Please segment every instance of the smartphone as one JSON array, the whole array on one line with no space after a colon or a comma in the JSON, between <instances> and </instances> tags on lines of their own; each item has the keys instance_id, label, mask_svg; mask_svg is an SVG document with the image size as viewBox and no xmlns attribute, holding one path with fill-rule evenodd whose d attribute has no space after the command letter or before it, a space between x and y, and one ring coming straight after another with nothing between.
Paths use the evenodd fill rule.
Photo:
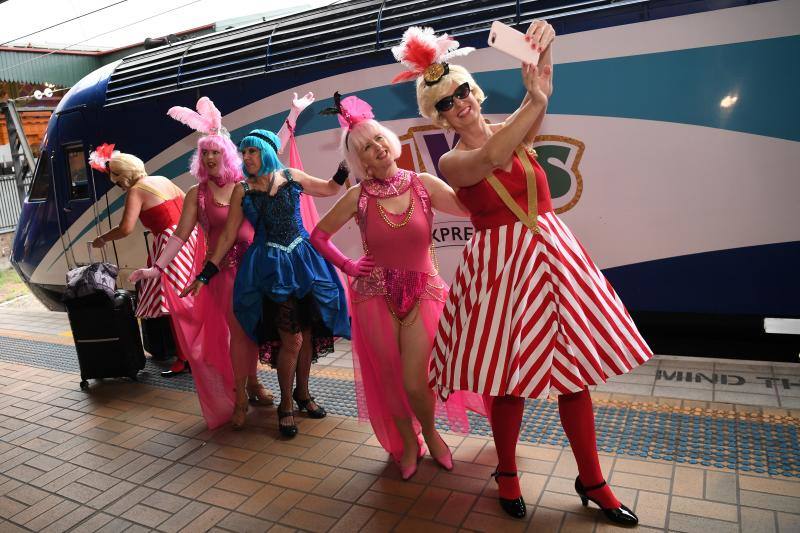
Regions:
<instances>
[{"instance_id":1,"label":"smartphone","mask_svg":"<svg viewBox=\"0 0 800 533\"><path fill-rule=\"evenodd\" d=\"M518 59L523 62L535 65L538 64L540 53L532 48L530 43L524 39L526 35L499 21L494 21L490 29L488 42L489 46Z\"/></svg>"}]
</instances>

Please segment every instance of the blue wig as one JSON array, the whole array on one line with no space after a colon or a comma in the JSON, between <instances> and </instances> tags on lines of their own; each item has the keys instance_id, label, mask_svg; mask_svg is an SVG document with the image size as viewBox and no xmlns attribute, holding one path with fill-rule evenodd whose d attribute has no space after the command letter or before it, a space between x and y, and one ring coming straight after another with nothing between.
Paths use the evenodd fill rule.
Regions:
<instances>
[{"instance_id":1,"label":"blue wig","mask_svg":"<svg viewBox=\"0 0 800 533\"><path fill-rule=\"evenodd\" d=\"M261 154L261 167L258 174L260 176L266 175L274 171L285 168L279 159L276 151L281 147L280 139L276 134L270 131L262 129L257 129L252 131L239 142L239 150L242 151L246 148L251 147L259 149ZM248 174L243 163L242 170L245 176ZM264 139L267 138L272 144Z\"/></svg>"}]
</instances>

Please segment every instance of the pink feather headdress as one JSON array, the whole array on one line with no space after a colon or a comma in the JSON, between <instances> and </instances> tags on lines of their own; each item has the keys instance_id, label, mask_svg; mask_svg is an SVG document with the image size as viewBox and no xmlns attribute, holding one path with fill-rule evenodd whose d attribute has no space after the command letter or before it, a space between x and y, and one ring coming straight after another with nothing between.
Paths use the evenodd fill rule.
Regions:
<instances>
[{"instance_id":1,"label":"pink feather headdress","mask_svg":"<svg viewBox=\"0 0 800 533\"><path fill-rule=\"evenodd\" d=\"M433 28L412 26L405 31L399 45L392 48L393 55L399 62L409 69L397 75L392 79L392 83L414 79L422 76L427 85L433 85L439 82L449 71L448 60L454 57L464 56L475 50L471 47L459 48L459 42L445 34L436 37Z\"/></svg>"},{"instance_id":2,"label":"pink feather headdress","mask_svg":"<svg viewBox=\"0 0 800 533\"><path fill-rule=\"evenodd\" d=\"M354 95L342 99L338 91L334 93L334 106L329 108L323 109L319 114L326 115L337 115L341 128L349 130L360 122L375 118L371 106L366 102Z\"/></svg>"},{"instance_id":3,"label":"pink feather headdress","mask_svg":"<svg viewBox=\"0 0 800 533\"><path fill-rule=\"evenodd\" d=\"M112 157L121 152L114 150L116 144L103 143L90 153L88 161L91 167L94 169L104 173L108 173L108 166Z\"/></svg>"},{"instance_id":4,"label":"pink feather headdress","mask_svg":"<svg viewBox=\"0 0 800 533\"><path fill-rule=\"evenodd\" d=\"M188 126L193 129L206 135L221 135L228 136L228 132L221 124L221 114L212 101L207 97L201 97L197 102L196 107L197 111L181 106L175 106L170 108L167 113L172 118Z\"/></svg>"}]
</instances>

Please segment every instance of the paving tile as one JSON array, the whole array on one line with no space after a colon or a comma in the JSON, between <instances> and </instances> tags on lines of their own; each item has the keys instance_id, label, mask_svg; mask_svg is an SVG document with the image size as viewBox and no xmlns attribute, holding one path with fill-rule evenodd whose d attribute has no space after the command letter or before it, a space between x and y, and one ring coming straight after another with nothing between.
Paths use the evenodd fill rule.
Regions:
<instances>
[{"instance_id":1,"label":"paving tile","mask_svg":"<svg viewBox=\"0 0 800 533\"><path fill-rule=\"evenodd\" d=\"M397 524L401 520L401 515L385 511L376 511L363 527L360 529L361 533L375 533L392 531Z\"/></svg>"},{"instance_id":2,"label":"paving tile","mask_svg":"<svg viewBox=\"0 0 800 533\"><path fill-rule=\"evenodd\" d=\"M141 504L137 504L126 511L121 515L124 518L131 521L148 527L153 528L164 522L170 517L170 513Z\"/></svg>"},{"instance_id":3,"label":"paving tile","mask_svg":"<svg viewBox=\"0 0 800 533\"><path fill-rule=\"evenodd\" d=\"M220 527L238 533L260 533L269 530L273 523L268 521L236 512L231 512L216 524Z\"/></svg>"},{"instance_id":4,"label":"paving tile","mask_svg":"<svg viewBox=\"0 0 800 533\"><path fill-rule=\"evenodd\" d=\"M777 514L778 524L778 529L779 533L784 533L795 532L800 531L800 518L797 514L779 513Z\"/></svg>"},{"instance_id":5,"label":"paving tile","mask_svg":"<svg viewBox=\"0 0 800 533\"><path fill-rule=\"evenodd\" d=\"M792 497L769 494L765 493L741 490L739 504L743 506L752 507L768 510L782 511L795 514L800 507L800 499Z\"/></svg>"},{"instance_id":6,"label":"paving tile","mask_svg":"<svg viewBox=\"0 0 800 533\"><path fill-rule=\"evenodd\" d=\"M775 512L766 510L743 507L740 509L741 519L741 527L742 533L777 533ZM798 522L796 528L792 531L800 531L800 522Z\"/></svg>"},{"instance_id":7,"label":"paving tile","mask_svg":"<svg viewBox=\"0 0 800 533\"><path fill-rule=\"evenodd\" d=\"M690 533L696 533L701 531L704 533L739 533L739 524L695 516L685 515L674 513L670 513L669 520L669 529L672 531Z\"/></svg>"},{"instance_id":8,"label":"paving tile","mask_svg":"<svg viewBox=\"0 0 800 533\"><path fill-rule=\"evenodd\" d=\"M686 515L692 515L733 522L739 522L738 511L738 506L719 503L717 502L693 499L677 496L673 496L671 500L670 511L674 513L678 513Z\"/></svg>"},{"instance_id":9,"label":"paving tile","mask_svg":"<svg viewBox=\"0 0 800 533\"><path fill-rule=\"evenodd\" d=\"M505 533L515 533L524 531L527 523L523 521L508 519L475 512L471 512L465 519L465 526L474 531L492 532L501 531Z\"/></svg>"},{"instance_id":10,"label":"paving tile","mask_svg":"<svg viewBox=\"0 0 800 533\"><path fill-rule=\"evenodd\" d=\"M101 494L100 490L84 485L78 482L74 482L69 484L57 491L57 494L71 500L84 504L86 504Z\"/></svg>"},{"instance_id":11,"label":"paving tile","mask_svg":"<svg viewBox=\"0 0 800 533\"><path fill-rule=\"evenodd\" d=\"M307 511L299 509L291 509L280 518L280 523L303 530L315 532L323 532L327 531L336 523L336 519L331 517L316 515Z\"/></svg>"},{"instance_id":12,"label":"paving tile","mask_svg":"<svg viewBox=\"0 0 800 533\"><path fill-rule=\"evenodd\" d=\"M104 513L97 513L81 522L78 526L73 529L71 533L93 533L99 530L114 519L112 516Z\"/></svg>"},{"instance_id":13,"label":"paving tile","mask_svg":"<svg viewBox=\"0 0 800 533\"><path fill-rule=\"evenodd\" d=\"M800 483L786 481L778 479L774 479L741 475L739 478L739 489L746 490L800 498Z\"/></svg>"},{"instance_id":14,"label":"paving tile","mask_svg":"<svg viewBox=\"0 0 800 533\"><path fill-rule=\"evenodd\" d=\"M639 518L639 523L643 526L649 526L657 528L665 528L668 514L669 496L665 494L643 491L639 491L635 509L633 510Z\"/></svg>"},{"instance_id":15,"label":"paving tile","mask_svg":"<svg viewBox=\"0 0 800 533\"><path fill-rule=\"evenodd\" d=\"M21 503L6 496L0 496L0 518L9 519L21 513L27 508L27 504Z\"/></svg>"},{"instance_id":16,"label":"paving tile","mask_svg":"<svg viewBox=\"0 0 800 533\"><path fill-rule=\"evenodd\" d=\"M477 499L476 495L459 492L452 492L447 499L441 508L434 517L434 521L443 523L448 525L457 526L463 523Z\"/></svg>"},{"instance_id":17,"label":"paving tile","mask_svg":"<svg viewBox=\"0 0 800 533\"><path fill-rule=\"evenodd\" d=\"M70 501L62 501L48 510L39 514L31 520L24 523L25 527L29 528L35 531L44 529L47 526L60 519L60 518L78 508L78 504Z\"/></svg>"},{"instance_id":18,"label":"paving tile","mask_svg":"<svg viewBox=\"0 0 800 533\"><path fill-rule=\"evenodd\" d=\"M247 496L213 487L207 490L198 496L196 499L205 503L227 509L235 509L247 500Z\"/></svg>"},{"instance_id":19,"label":"paving tile","mask_svg":"<svg viewBox=\"0 0 800 533\"><path fill-rule=\"evenodd\" d=\"M227 515L230 511L215 507L211 507L204 512L199 516L187 524L184 529L187 533L194 531L203 531L209 529L215 525ZM163 530L163 525L159 527Z\"/></svg>"},{"instance_id":20,"label":"paving tile","mask_svg":"<svg viewBox=\"0 0 800 533\"><path fill-rule=\"evenodd\" d=\"M554 510L541 507L537 507L534 511L532 515L526 531L533 533L558 533L561 529L561 525L564 519L564 512Z\"/></svg>"},{"instance_id":21,"label":"paving tile","mask_svg":"<svg viewBox=\"0 0 800 533\"><path fill-rule=\"evenodd\" d=\"M281 494L285 489L269 485L265 485L239 506L238 511L251 515L257 515L271 502Z\"/></svg>"},{"instance_id":22,"label":"paving tile","mask_svg":"<svg viewBox=\"0 0 800 533\"><path fill-rule=\"evenodd\" d=\"M75 526L81 523L95 512L95 510L84 506L80 506L54 522L42 530L42 533L60 533L66 531Z\"/></svg>"},{"instance_id":23,"label":"paving tile","mask_svg":"<svg viewBox=\"0 0 800 533\"><path fill-rule=\"evenodd\" d=\"M700 469L676 466L673 481L673 486L672 493L675 495L694 498L703 498L704 494L704 471Z\"/></svg>"},{"instance_id":24,"label":"paving tile","mask_svg":"<svg viewBox=\"0 0 800 533\"><path fill-rule=\"evenodd\" d=\"M616 486L626 487L643 490L658 491L656 492L668 493L670 489L670 484L671 480L660 477L631 474L623 472L614 471L609 484Z\"/></svg>"},{"instance_id":25,"label":"paving tile","mask_svg":"<svg viewBox=\"0 0 800 533\"><path fill-rule=\"evenodd\" d=\"M205 512L211 508L207 505L199 502L190 502L184 507L161 524L160 523L159 529L168 533L175 533L181 530Z\"/></svg>"},{"instance_id":26,"label":"paving tile","mask_svg":"<svg viewBox=\"0 0 800 533\"><path fill-rule=\"evenodd\" d=\"M705 498L709 500L733 504L737 503L736 489L737 479L736 474L720 472L710 470L706 471Z\"/></svg>"},{"instance_id":27,"label":"paving tile","mask_svg":"<svg viewBox=\"0 0 800 533\"><path fill-rule=\"evenodd\" d=\"M363 528L376 512L374 509L357 505L353 505L342 518L339 519L329 532L334 533L349 533L355 531L361 531Z\"/></svg>"},{"instance_id":28,"label":"paving tile","mask_svg":"<svg viewBox=\"0 0 800 533\"><path fill-rule=\"evenodd\" d=\"M273 499L258 513L258 517L273 521L277 521L300 501L304 496L304 494L290 489L286 489Z\"/></svg>"}]
</instances>

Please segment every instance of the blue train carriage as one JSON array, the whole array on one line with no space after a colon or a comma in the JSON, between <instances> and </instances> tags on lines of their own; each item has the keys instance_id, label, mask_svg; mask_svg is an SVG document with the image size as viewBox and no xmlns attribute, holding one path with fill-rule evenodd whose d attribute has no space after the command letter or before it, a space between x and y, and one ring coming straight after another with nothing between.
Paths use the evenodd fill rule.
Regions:
<instances>
[{"instance_id":1,"label":"blue train carriage","mask_svg":"<svg viewBox=\"0 0 800 533\"><path fill-rule=\"evenodd\" d=\"M13 265L43 302L58 308L66 270L89 261L86 242L119 222L123 205L122 193L84 163L89 152L102 141L143 158L150 173L170 177L185 190L195 182L186 169L197 138L164 114L171 105L192 106L200 95L209 95L223 112L224 122L236 141L254 127L278 130L293 92L313 91L319 100L299 118L298 141L307 171L320 176L330 175L337 163L338 124L316 112L329 104L332 92L357 93L373 105L377 116L402 137L404 167L436 173L439 156L455 143L453 133L436 129L418 116L411 83L393 86L388 82L399 69L389 51L409 24L429 25L479 49L462 61L488 91L485 113L501 120L517 106L523 95L517 62L486 46L488 27L497 18L524 28L534 18L547 17L557 28L555 90L537 146L558 210L606 273L641 326L651 326L649 340L663 337L662 351L681 351L666 341L675 330L704 332L719 324L763 331L763 317L799 317L800 211L800 105L795 93L800 81L799 3L792 0L753 3L742 1L529 1L507 2L366 0L349 2L134 54L88 75L65 96L51 120L30 193L21 213L13 254ZM436 224L436 246L444 277L451 277L471 227L466 220L439 215ZM147 261L142 227L134 235L106 247L103 257L122 266L121 279ZM361 253L358 233L352 224L336 240L353 257ZM331 199L317 202L321 214L333 203Z\"/></svg>"}]
</instances>

